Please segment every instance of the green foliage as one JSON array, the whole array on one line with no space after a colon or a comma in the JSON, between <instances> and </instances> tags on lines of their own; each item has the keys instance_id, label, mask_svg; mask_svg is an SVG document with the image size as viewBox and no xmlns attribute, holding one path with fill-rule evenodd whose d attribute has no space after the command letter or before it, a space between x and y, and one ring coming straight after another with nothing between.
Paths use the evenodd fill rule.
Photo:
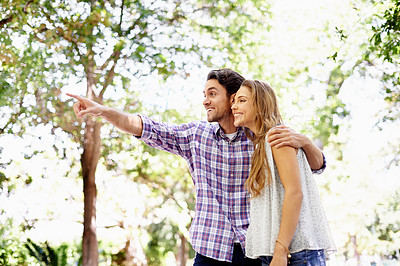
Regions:
<instances>
[{"instance_id":1,"label":"green foliage","mask_svg":"<svg viewBox=\"0 0 400 266\"><path fill-rule=\"evenodd\" d=\"M255 33L262 28L264 32L269 30L268 18L270 18L270 3L267 1L247 0L237 1L219 1L203 0L197 2L197 10L204 10L209 13L210 17L203 20L191 20L191 23L202 32L212 36L218 43L217 47L223 54L226 58L224 58L224 64L234 69L238 69L243 68L239 65L248 65L251 69L256 57L256 48L260 46L259 39L255 37ZM202 57L206 62L211 63L213 58L210 56L207 58ZM212 50L216 48L209 46Z\"/></svg>"},{"instance_id":2,"label":"green foliage","mask_svg":"<svg viewBox=\"0 0 400 266\"><path fill-rule=\"evenodd\" d=\"M185 76L190 69L186 67L189 59L192 65L202 60L209 63L212 55L216 53L222 59L237 63L249 54L253 42L248 38L252 30L261 22L268 8L257 1L220 1L216 3L212 1L152 1L79 1L66 3L54 1L5 1L0 4L1 15L0 20L0 53L2 65L0 88L1 119L0 134L24 135L27 127L42 124L51 126L53 130L60 129L68 134L76 143L83 143L85 138L83 134L86 124L76 119L71 107L73 101L63 99L63 90L73 76L77 82L86 82L89 89L78 94L86 94L100 103L126 101L124 106L132 112L140 111L140 100L120 99L126 95L132 95L132 91L136 89L129 81L155 72L165 79L178 73ZM109 131L104 133L112 136L110 140L103 140L103 153L108 169L131 174L134 181L148 184L153 190L153 195L166 197L170 204L177 204L178 208L185 209L182 203L188 199L190 208L194 200L192 193L187 193L191 188L191 183L187 168L181 160L178 168L170 167L173 157L141 145L109 127ZM157 163L163 167L156 171L148 158L135 157L136 163L125 171L120 169L118 160L113 159L113 155L125 150L133 152L140 150L153 156L160 156ZM38 258L45 261L40 250L51 255L51 248L47 246L35 246L30 242L31 251ZM111 100L104 99L108 95L113 95ZM244 45L243 38L249 39ZM158 177L165 177L166 182ZM205 42L199 36L206 38Z\"/></svg>"},{"instance_id":3,"label":"green foliage","mask_svg":"<svg viewBox=\"0 0 400 266\"><path fill-rule=\"evenodd\" d=\"M0 222L0 265L27 265L27 260L28 254L21 248L22 244L21 239L22 234L14 224L13 220L9 218L5 219L1 219ZM4 210L0 209L0 216L4 216Z\"/></svg>"},{"instance_id":4,"label":"green foliage","mask_svg":"<svg viewBox=\"0 0 400 266\"><path fill-rule=\"evenodd\" d=\"M9 121L4 125L0 125L2 133L24 134L25 123L35 125L39 123L50 124L67 132L78 142L82 142L81 128L85 126L78 122L74 122L69 101L62 102L61 91L72 75L80 80L93 82L96 90L96 99L101 103L106 89L122 86L127 91L133 90L126 81L133 76L145 75L155 71L166 78L179 72L186 74L184 57L188 54L201 60L208 61L212 51L217 51L225 47L224 56L237 63L243 59L237 56L250 54L251 44L242 45L243 39L262 23L268 7L258 1L242 1L233 3L229 1L220 1L216 3L208 1L167 3L163 1L148 2L144 1L124 1L120 3L105 1L96 1L91 3L84 1L68 4L51 1L14 1L0 6L4 13L0 33L2 62L5 70L0 88L1 103L14 109L5 118ZM193 29L214 41L199 43L200 40L192 37Z\"/></svg>"},{"instance_id":5,"label":"green foliage","mask_svg":"<svg viewBox=\"0 0 400 266\"><path fill-rule=\"evenodd\" d=\"M3 190L3 182L9 181L8 180L8 179L3 172L0 172L0 189Z\"/></svg>"},{"instance_id":6,"label":"green foliage","mask_svg":"<svg viewBox=\"0 0 400 266\"><path fill-rule=\"evenodd\" d=\"M76 264L80 258L78 254L79 250L79 247L75 245L62 244L57 247L51 247L48 242L40 243L36 243L32 241L32 240L28 238L24 245L28 252L30 256L34 258L40 265L53 266L62 266Z\"/></svg>"},{"instance_id":7,"label":"green foliage","mask_svg":"<svg viewBox=\"0 0 400 266\"><path fill-rule=\"evenodd\" d=\"M4 105L8 104L7 100L10 99L13 91L12 92L12 87L10 83L8 81L7 83L9 73L5 70L0 73L0 106L4 106Z\"/></svg>"},{"instance_id":8,"label":"green foliage","mask_svg":"<svg viewBox=\"0 0 400 266\"><path fill-rule=\"evenodd\" d=\"M400 2L396 0L386 0L377 4L377 12L371 17L371 25L372 35L369 40L368 47L364 55L364 60L368 62L372 65L377 65L377 68L380 72L382 84L382 94L385 95L385 99L388 103L388 106L383 115L382 121L397 121L400 117L400 73L399 69L400 59ZM382 68L382 63L377 60L380 59L385 63Z\"/></svg>"},{"instance_id":9,"label":"green foliage","mask_svg":"<svg viewBox=\"0 0 400 266\"><path fill-rule=\"evenodd\" d=\"M378 57L383 59L391 63L395 63L399 59L400 53L400 2L396 0L390 1L382 1L387 5L387 9L385 10L383 14L375 14L374 19L380 24L377 26L372 25L373 34L371 38L371 46L369 47L371 51L376 53Z\"/></svg>"},{"instance_id":10,"label":"green foliage","mask_svg":"<svg viewBox=\"0 0 400 266\"><path fill-rule=\"evenodd\" d=\"M160 222L151 224L147 230L150 235L151 239L148 244L146 250L146 256L148 260L149 265L164 265L165 256L166 256L168 252L173 252L176 254L179 252L177 246L178 246L179 232L179 227L170 221L163 220Z\"/></svg>"},{"instance_id":11,"label":"green foliage","mask_svg":"<svg viewBox=\"0 0 400 266\"><path fill-rule=\"evenodd\" d=\"M400 237L400 194L399 192L395 192L392 196L388 198L383 202L377 205L374 211L375 215L375 219L371 224L367 226L367 229L376 236L379 240L384 242L389 243L390 248L385 256L389 256L395 254L400 251L398 245Z\"/></svg>"},{"instance_id":12,"label":"green foliage","mask_svg":"<svg viewBox=\"0 0 400 266\"><path fill-rule=\"evenodd\" d=\"M351 73L344 73L341 69L340 65L331 71L329 79L327 83L328 87L326 90L326 101L325 105L317 109L316 113L317 115L312 123L314 127L315 131L315 137L321 141L323 145L327 145L331 141L330 137L337 134L339 129L340 125L339 121L349 115L349 112L346 107L344 103L340 100L339 95L340 90L344 82Z\"/></svg>"},{"instance_id":13,"label":"green foliage","mask_svg":"<svg viewBox=\"0 0 400 266\"><path fill-rule=\"evenodd\" d=\"M57 264L61 266L64 265L68 265L69 257L69 253L68 255L69 250L69 246L66 244L61 244L63 245L59 246L56 253L57 253L58 261L59 263Z\"/></svg>"},{"instance_id":14,"label":"green foliage","mask_svg":"<svg viewBox=\"0 0 400 266\"><path fill-rule=\"evenodd\" d=\"M58 261L58 257L55 250L46 242L40 246L32 241L32 240L28 238L27 241L24 246L26 247L29 252L30 256L31 256L35 257L40 264L43 264L47 266L57 266L59 265Z\"/></svg>"}]
</instances>

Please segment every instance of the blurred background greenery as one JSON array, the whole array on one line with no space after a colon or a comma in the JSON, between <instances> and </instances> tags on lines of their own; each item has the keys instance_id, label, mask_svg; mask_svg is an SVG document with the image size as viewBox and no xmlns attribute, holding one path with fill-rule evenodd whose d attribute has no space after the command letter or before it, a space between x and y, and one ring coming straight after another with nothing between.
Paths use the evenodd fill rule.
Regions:
<instances>
[{"instance_id":1,"label":"blurred background greenery","mask_svg":"<svg viewBox=\"0 0 400 266\"><path fill-rule=\"evenodd\" d=\"M207 73L212 69L226 67L236 70L246 77L265 80L277 91L286 124L310 137L324 150L328 163L327 171L316 177L338 250L328 265L399 265L400 231L399 104L400 4L399 0L292 0L268 1L246 0L211 0L166 1L152 0L86 1L2 0L0 4L0 214L0 265L191 265L194 255L189 243L188 231L194 211L193 185L185 162L176 156L150 148L134 138L117 130L100 119L77 120L72 111L72 100L65 96L66 92L84 95L104 104L132 113L138 112L166 122L177 123L206 119L202 106L202 92Z\"/></svg>"}]
</instances>

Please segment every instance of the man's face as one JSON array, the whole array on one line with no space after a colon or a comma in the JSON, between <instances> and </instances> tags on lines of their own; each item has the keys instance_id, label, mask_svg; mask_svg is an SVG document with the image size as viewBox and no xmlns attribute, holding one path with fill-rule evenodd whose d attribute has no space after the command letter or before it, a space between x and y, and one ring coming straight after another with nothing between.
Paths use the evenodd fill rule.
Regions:
<instances>
[{"instance_id":1,"label":"man's face","mask_svg":"<svg viewBox=\"0 0 400 266\"><path fill-rule=\"evenodd\" d=\"M204 99L203 104L206 110L208 122L219 122L227 118L232 115L231 110L231 101L227 94L227 90L215 79L211 79L206 82L204 93Z\"/></svg>"}]
</instances>

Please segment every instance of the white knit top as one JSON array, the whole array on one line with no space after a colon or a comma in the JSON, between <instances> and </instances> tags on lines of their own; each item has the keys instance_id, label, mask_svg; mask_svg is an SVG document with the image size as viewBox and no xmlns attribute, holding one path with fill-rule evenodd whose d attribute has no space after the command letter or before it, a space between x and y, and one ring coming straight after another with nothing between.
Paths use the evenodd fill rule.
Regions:
<instances>
[{"instance_id":1,"label":"white knit top","mask_svg":"<svg viewBox=\"0 0 400 266\"><path fill-rule=\"evenodd\" d=\"M272 181L271 185L264 188L259 196L250 200L250 224L246 236L246 256L250 258L256 258L260 256L273 256L276 240L278 236L280 225L284 195L284 188L281 182L276 166L274 162L271 147L266 140L266 150L269 166L271 170ZM335 246L331 234L329 226L312 172L309 165L303 149L298 149L297 158L300 169L303 197L301 213L296 231L289 247L290 252L293 253L306 249L313 250L323 249L327 257L331 251L335 251Z\"/></svg>"}]
</instances>

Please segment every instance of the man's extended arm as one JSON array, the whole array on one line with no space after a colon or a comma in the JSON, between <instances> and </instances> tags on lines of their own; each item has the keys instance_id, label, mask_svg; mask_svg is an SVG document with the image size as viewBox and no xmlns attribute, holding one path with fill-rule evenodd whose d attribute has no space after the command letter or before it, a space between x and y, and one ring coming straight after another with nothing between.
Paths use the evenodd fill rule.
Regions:
<instances>
[{"instance_id":1,"label":"man's extended arm","mask_svg":"<svg viewBox=\"0 0 400 266\"><path fill-rule=\"evenodd\" d=\"M115 109L104 106L91 100L87 98L72 94L67 93L67 95L74 98L78 100L73 106L74 111L77 117L81 118L85 115L89 115L97 117L101 117L115 126L121 130L139 137L142 135L143 126L140 116L126 113Z\"/></svg>"},{"instance_id":2,"label":"man's extended arm","mask_svg":"<svg viewBox=\"0 0 400 266\"><path fill-rule=\"evenodd\" d=\"M268 141L272 147L276 147L277 148L285 146L290 146L294 148L302 148L304 151L311 169L318 170L324 167L324 157L322 151L306 136L302 134L296 132L290 128L282 125L280 125L271 129L268 133Z\"/></svg>"}]
</instances>

